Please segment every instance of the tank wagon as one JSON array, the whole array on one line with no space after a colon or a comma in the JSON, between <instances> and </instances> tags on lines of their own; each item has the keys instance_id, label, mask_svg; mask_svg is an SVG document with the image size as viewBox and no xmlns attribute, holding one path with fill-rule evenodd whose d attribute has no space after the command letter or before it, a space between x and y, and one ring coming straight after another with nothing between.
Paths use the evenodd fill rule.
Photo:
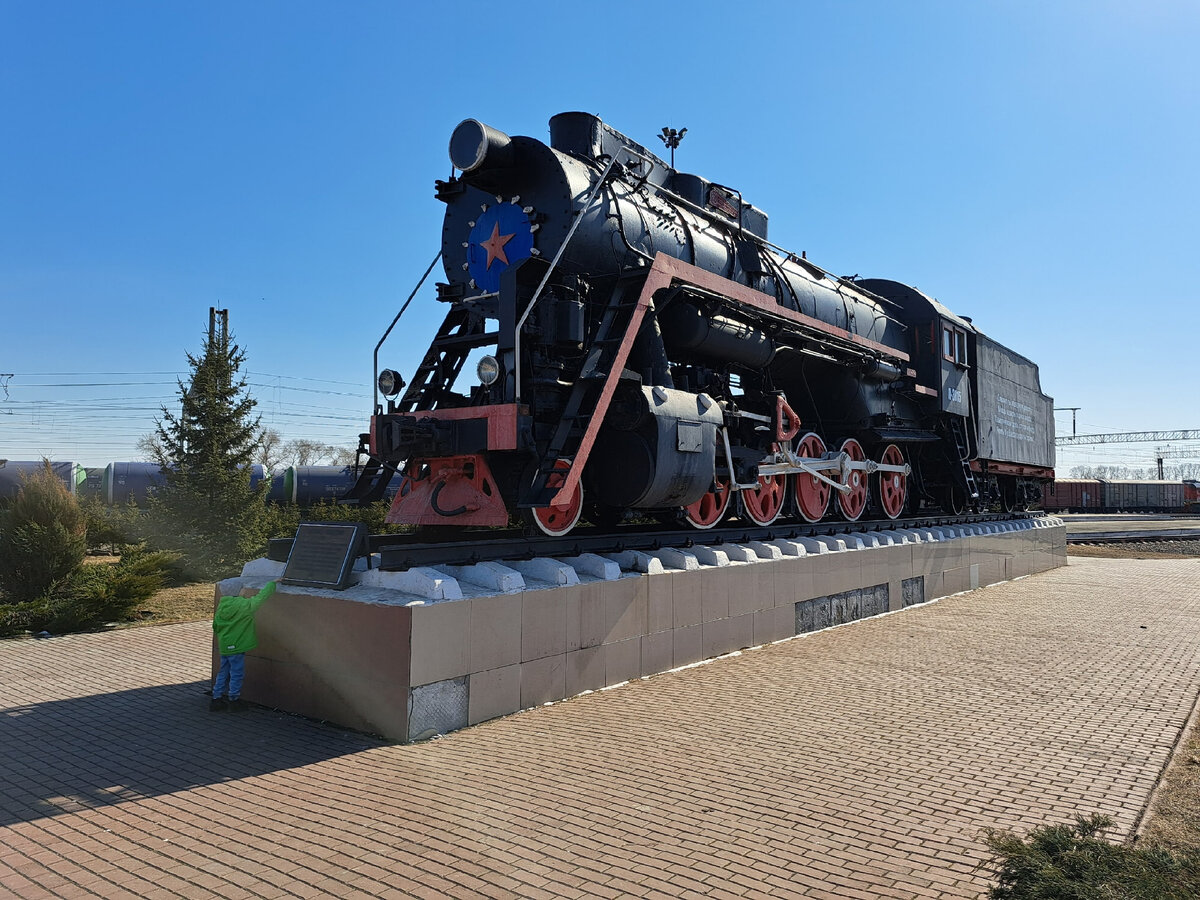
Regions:
<instances>
[{"instance_id":1,"label":"tank wagon","mask_svg":"<svg viewBox=\"0 0 1200 900\"><path fill-rule=\"evenodd\" d=\"M288 468L282 475L281 493L277 499L303 506L309 506L323 501L336 502L350 490L356 482L359 473L354 467L320 466L294 466ZM390 498L396 489L392 486L386 496Z\"/></svg>"},{"instance_id":2,"label":"tank wagon","mask_svg":"<svg viewBox=\"0 0 1200 900\"><path fill-rule=\"evenodd\" d=\"M145 462L110 462L105 469L99 493L108 505L118 505L132 502L139 505L144 504L150 495L165 482L165 475L161 466L157 463ZM264 466L256 464L250 467L250 485L252 489L268 476Z\"/></svg>"},{"instance_id":3,"label":"tank wagon","mask_svg":"<svg viewBox=\"0 0 1200 900\"><path fill-rule=\"evenodd\" d=\"M162 469L157 463L117 461L102 467L81 467L74 463L52 462L53 470L81 497L97 497L109 505L118 505L130 502L140 505L165 481ZM335 501L354 485L358 474L355 468L329 465L293 466L272 476L260 463L250 467L250 484L252 488L269 478L266 500L270 502L309 506L322 501ZM0 465L0 500L15 496L20 487L21 473L28 473L40 468L42 462L8 462ZM389 499L394 492L393 488L386 494Z\"/></svg>"},{"instance_id":4,"label":"tank wagon","mask_svg":"<svg viewBox=\"0 0 1200 900\"><path fill-rule=\"evenodd\" d=\"M24 479L41 470L45 461L20 461L0 459L0 500L14 499L20 489ZM67 461L51 461L50 465L54 474L63 481L69 493L74 494L83 490L87 482L88 474L84 467L78 463Z\"/></svg>"},{"instance_id":5,"label":"tank wagon","mask_svg":"<svg viewBox=\"0 0 1200 900\"><path fill-rule=\"evenodd\" d=\"M768 240L768 216L738 190L673 168L593 115L573 111L551 118L549 143L504 133L470 118L450 135L451 178L436 182L436 196L446 204L440 255L446 278L435 290L446 316L407 386L398 371L378 368L375 411L359 450L370 458L347 501L378 499L396 471L401 481L388 521L419 525L504 525L518 512L546 535L565 535L586 515L594 523L616 522L632 512L707 530L729 515L766 525L780 517L860 519L868 509L887 518L930 508L955 513L997 505L1011 511L1038 500L1054 468L1052 400L1041 392L1037 366L985 335L978 326L913 287L888 279L842 278Z\"/></svg>"}]
</instances>

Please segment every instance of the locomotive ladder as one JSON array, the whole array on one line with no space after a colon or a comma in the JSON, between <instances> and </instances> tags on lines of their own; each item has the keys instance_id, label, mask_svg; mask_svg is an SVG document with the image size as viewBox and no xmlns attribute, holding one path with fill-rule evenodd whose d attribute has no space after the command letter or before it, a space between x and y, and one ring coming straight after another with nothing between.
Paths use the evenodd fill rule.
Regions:
<instances>
[{"instance_id":1,"label":"locomotive ladder","mask_svg":"<svg viewBox=\"0 0 1200 900\"><path fill-rule=\"evenodd\" d=\"M583 426L596 414L602 417L604 412L595 401L589 402L618 366L623 367L632 341L643 318L635 314L640 296L629 289L635 284L640 287L643 277L631 279L622 279L615 288L603 313L590 350L582 365L535 477L519 499L519 506L525 508L548 506L562 485L551 486L549 482L559 460L574 458L583 435Z\"/></svg>"},{"instance_id":2,"label":"locomotive ladder","mask_svg":"<svg viewBox=\"0 0 1200 900\"><path fill-rule=\"evenodd\" d=\"M368 460L359 473L354 484L346 494L338 500L338 504L362 506L382 499L392 476L396 469L384 463L373 456L369 456ZM369 434L360 435L360 451L369 438Z\"/></svg>"},{"instance_id":3,"label":"locomotive ladder","mask_svg":"<svg viewBox=\"0 0 1200 900\"><path fill-rule=\"evenodd\" d=\"M970 451L963 418L956 416L950 416L950 430L954 439L966 489L966 494L968 501L977 501L980 495L979 491L970 466Z\"/></svg>"},{"instance_id":4,"label":"locomotive ladder","mask_svg":"<svg viewBox=\"0 0 1200 900\"><path fill-rule=\"evenodd\" d=\"M495 334L484 334L484 319L463 308L450 308L399 405L400 411L432 410L453 385L472 349L495 342Z\"/></svg>"},{"instance_id":5,"label":"locomotive ladder","mask_svg":"<svg viewBox=\"0 0 1200 900\"><path fill-rule=\"evenodd\" d=\"M452 387L473 348L495 342L497 335L484 333L484 320L464 309L451 307L398 406L402 412L411 412L418 409L433 409ZM396 468L371 455L351 488L339 501L351 505L364 505L382 499ZM370 436L360 436L360 446Z\"/></svg>"}]
</instances>

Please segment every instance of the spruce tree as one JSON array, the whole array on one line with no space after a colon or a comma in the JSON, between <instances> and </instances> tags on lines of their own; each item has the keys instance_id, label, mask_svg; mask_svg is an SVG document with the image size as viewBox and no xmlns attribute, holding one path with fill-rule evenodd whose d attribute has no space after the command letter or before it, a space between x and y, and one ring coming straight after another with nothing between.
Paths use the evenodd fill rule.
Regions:
<instances>
[{"instance_id":1,"label":"spruce tree","mask_svg":"<svg viewBox=\"0 0 1200 900\"><path fill-rule=\"evenodd\" d=\"M257 402L248 393L245 377L238 374L246 355L229 334L227 310L210 309L209 329L199 355L186 354L192 374L187 384L179 380L180 410L178 416L164 406L154 434L164 454L165 482L151 502L151 543L181 551L195 573L222 578L258 552L264 542L264 483L256 490L250 486L250 470L260 435L260 418L252 415Z\"/></svg>"}]
</instances>

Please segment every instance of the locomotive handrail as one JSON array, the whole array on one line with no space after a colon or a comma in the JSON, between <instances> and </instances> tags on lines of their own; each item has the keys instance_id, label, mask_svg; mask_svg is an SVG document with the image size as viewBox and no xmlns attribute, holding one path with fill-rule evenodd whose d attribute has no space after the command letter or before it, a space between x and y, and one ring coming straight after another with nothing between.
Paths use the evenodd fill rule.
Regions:
<instances>
[{"instance_id":1,"label":"locomotive handrail","mask_svg":"<svg viewBox=\"0 0 1200 900\"><path fill-rule=\"evenodd\" d=\"M443 251L439 250L421 278L375 347L373 359L373 410L378 412L379 406L378 375L378 356L380 348L396 325L442 255Z\"/></svg>"},{"instance_id":2,"label":"locomotive handrail","mask_svg":"<svg viewBox=\"0 0 1200 900\"><path fill-rule=\"evenodd\" d=\"M617 161L615 154L610 159L584 204L578 211L565 237L517 323L514 335L514 374L515 378L514 391L516 404L521 404L521 375L520 338L522 329L538 300L540 295L574 235L585 213L591 206L606 182Z\"/></svg>"},{"instance_id":3,"label":"locomotive handrail","mask_svg":"<svg viewBox=\"0 0 1200 900\"><path fill-rule=\"evenodd\" d=\"M804 257L798 257L791 251L753 232L745 232L739 215L737 232L739 237L751 239L766 248L775 251L786 260L792 261L809 270L811 275L817 273L841 286L848 286L883 305L902 310L902 305L862 287L852 280L836 275ZM699 205L661 185L655 184L653 188L655 192L669 197L675 202L721 227L731 227L728 220L713 214L703 206ZM908 326L899 320L885 314L885 318L907 330ZM719 189L725 186L714 183Z\"/></svg>"},{"instance_id":4,"label":"locomotive handrail","mask_svg":"<svg viewBox=\"0 0 1200 900\"><path fill-rule=\"evenodd\" d=\"M521 377L520 338L522 329L538 300L541 293L574 235L585 213L591 206L606 183L617 162L617 157L612 155L582 207L577 212L569 230L516 325L514 337L514 389L515 401L519 404L521 400ZM628 146L625 151L653 166L652 156L640 153Z\"/></svg>"},{"instance_id":5,"label":"locomotive handrail","mask_svg":"<svg viewBox=\"0 0 1200 900\"><path fill-rule=\"evenodd\" d=\"M617 157L612 155L584 203L577 213L569 229L516 325L514 336L514 398L518 405L521 401L521 365L520 349L522 329L574 235L585 213L595 201L617 162ZM843 286L848 286L861 293L890 305L894 304L804 259L803 263L817 270L837 285L839 293ZM715 222L722 222L719 216L711 216L709 212L661 185L655 185L654 191L665 194ZM791 252L760 236L751 234L752 238L764 246L781 253L787 258L797 259ZM739 196L739 219L737 223L737 233L745 236L741 221L741 202L740 191ZM625 148L633 155L653 164L649 158L637 153L631 148ZM885 313L884 317L891 321L897 321Z\"/></svg>"}]
</instances>

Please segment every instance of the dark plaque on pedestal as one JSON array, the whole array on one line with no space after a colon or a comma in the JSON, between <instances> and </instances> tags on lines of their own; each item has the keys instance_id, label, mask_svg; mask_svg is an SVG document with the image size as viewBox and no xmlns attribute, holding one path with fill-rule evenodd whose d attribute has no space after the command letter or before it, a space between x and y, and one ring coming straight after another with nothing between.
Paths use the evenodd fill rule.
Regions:
<instances>
[{"instance_id":1,"label":"dark plaque on pedestal","mask_svg":"<svg viewBox=\"0 0 1200 900\"><path fill-rule=\"evenodd\" d=\"M285 584L327 588L342 590L349 586L355 558L364 550L367 533L366 526L360 523L301 523L298 528L281 580Z\"/></svg>"}]
</instances>

